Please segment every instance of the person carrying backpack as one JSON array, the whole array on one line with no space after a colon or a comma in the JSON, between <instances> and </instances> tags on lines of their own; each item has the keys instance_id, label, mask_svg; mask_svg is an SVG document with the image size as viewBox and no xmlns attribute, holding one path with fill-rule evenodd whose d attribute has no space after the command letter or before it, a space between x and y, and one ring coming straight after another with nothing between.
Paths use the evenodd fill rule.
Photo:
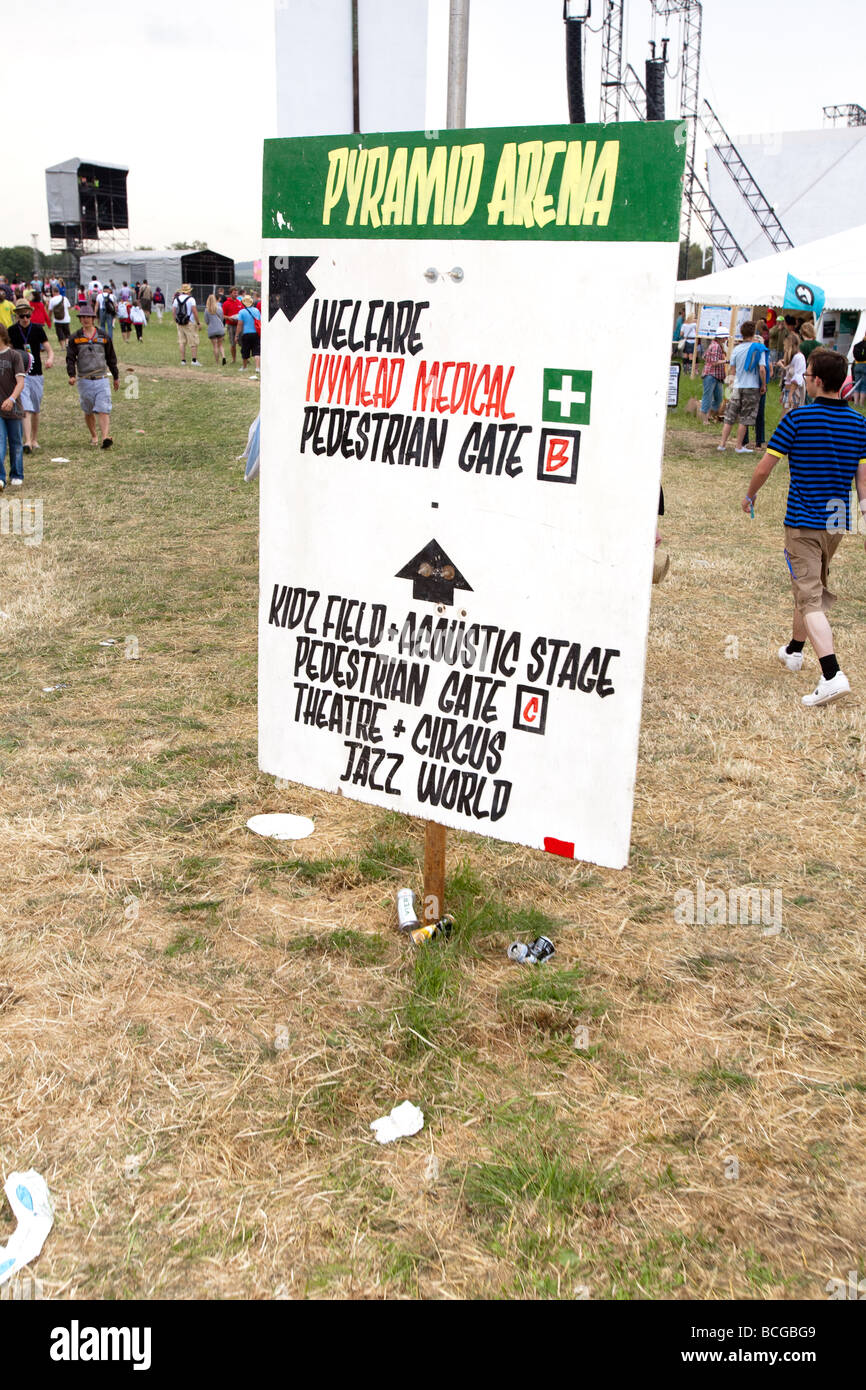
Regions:
<instances>
[{"instance_id":1,"label":"person carrying backpack","mask_svg":"<svg viewBox=\"0 0 866 1390\"><path fill-rule=\"evenodd\" d=\"M175 295L172 304L172 312L177 328L181 366L187 366L187 350L191 356L191 365L200 366L197 356L200 320L190 284L184 283Z\"/></svg>"},{"instance_id":2,"label":"person carrying backpack","mask_svg":"<svg viewBox=\"0 0 866 1390\"><path fill-rule=\"evenodd\" d=\"M109 339L113 339L113 329L114 319L117 309L117 303L107 283L97 297L96 307L99 315L99 328Z\"/></svg>"},{"instance_id":3,"label":"person carrying backpack","mask_svg":"<svg viewBox=\"0 0 866 1390\"><path fill-rule=\"evenodd\" d=\"M766 369L764 363L764 343L755 341L756 324L748 319L741 325L742 342L734 348L730 358L730 365L735 371L734 385L726 407L721 443L717 446L719 451L725 451L734 424L738 425L736 453L754 452L744 445L746 430L756 422L760 398L766 391Z\"/></svg>"},{"instance_id":4,"label":"person carrying backpack","mask_svg":"<svg viewBox=\"0 0 866 1390\"><path fill-rule=\"evenodd\" d=\"M70 306L69 301L65 294L59 288L49 301L48 308L52 318L59 344L63 345L70 335Z\"/></svg>"}]
</instances>

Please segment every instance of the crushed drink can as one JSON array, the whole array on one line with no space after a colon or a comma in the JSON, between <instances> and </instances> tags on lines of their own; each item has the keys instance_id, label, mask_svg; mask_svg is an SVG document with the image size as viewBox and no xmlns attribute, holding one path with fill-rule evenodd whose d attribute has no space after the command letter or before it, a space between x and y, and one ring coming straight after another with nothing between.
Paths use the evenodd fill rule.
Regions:
<instances>
[{"instance_id":1,"label":"crushed drink can","mask_svg":"<svg viewBox=\"0 0 866 1390\"><path fill-rule=\"evenodd\" d=\"M553 942L547 937L541 936L531 943L515 942L508 947L507 954L511 960L521 963L534 964L541 963L554 954L555 950Z\"/></svg>"},{"instance_id":2,"label":"crushed drink can","mask_svg":"<svg viewBox=\"0 0 866 1390\"><path fill-rule=\"evenodd\" d=\"M424 943L425 941L441 937L447 939L452 934L454 922L451 916L447 915L435 923L420 925L415 929L411 931L411 938L416 945Z\"/></svg>"},{"instance_id":3,"label":"crushed drink can","mask_svg":"<svg viewBox=\"0 0 866 1390\"><path fill-rule=\"evenodd\" d=\"M531 944L530 948L537 962L540 963L547 959L555 953L555 948L553 942L548 938L544 936L540 936Z\"/></svg>"},{"instance_id":4,"label":"crushed drink can","mask_svg":"<svg viewBox=\"0 0 866 1390\"><path fill-rule=\"evenodd\" d=\"M403 932L409 932L419 927L421 923L417 915L415 904L415 894L411 888L401 888L397 895L397 908L399 929Z\"/></svg>"},{"instance_id":5,"label":"crushed drink can","mask_svg":"<svg viewBox=\"0 0 866 1390\"><path fill-rule=\"evenodd\" d=\"M526 943L518 942L514 942L508 947L507 954L510 959L517 962L526 962L530 955L529 947Z\"/></svg>"}]
</instances>

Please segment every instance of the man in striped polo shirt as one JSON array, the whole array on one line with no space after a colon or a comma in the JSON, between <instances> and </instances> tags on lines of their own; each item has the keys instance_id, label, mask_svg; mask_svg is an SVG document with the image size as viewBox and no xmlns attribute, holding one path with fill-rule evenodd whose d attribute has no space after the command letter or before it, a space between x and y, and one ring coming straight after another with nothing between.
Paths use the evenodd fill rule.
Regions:
<instances>
[{"instance_id":1,"label":"man in striped polo shirt","mask_svg":"<svg viewBox=\"0 0 866 1390\"><path fill-rule=\"evenodd\" d=\"M822 674L814 693L802 697L804 706L820 706L850 691L850 685L836 658L833 637L827 614L836 597L827 588L830 562L846 530L857 530L851 522L851 483L855 478L860 511L866 523L866 420L841 399L840 392L847 374L847 361L838 353L817 349L810 357L804 383L813 405L784 416L768 443L766 453L754 472L741 508L753 514L754 500L780 458L788 456L790 476L785 525L785 554L792 581L794 597L793 636L778 652L779 659L791 672L802 669L803 650L807 636L819 660Z\"/></svg>"}]
</instances>

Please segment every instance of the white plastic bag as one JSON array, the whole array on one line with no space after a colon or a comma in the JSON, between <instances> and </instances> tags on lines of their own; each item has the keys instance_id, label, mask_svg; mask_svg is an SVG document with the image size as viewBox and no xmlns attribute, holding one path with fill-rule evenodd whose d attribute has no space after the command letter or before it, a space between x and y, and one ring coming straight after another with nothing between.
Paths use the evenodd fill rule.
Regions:
<instances>
[{"instance_id":1,"label":"white plastic bag","mask_svg":"<svg viewBox=\"0 0 866 1390\"><path fill-rule=\"evenodd\" d=\"M0 1285L8 1280L21 1268L28 1264L38 1256L53 1225L54 1217L49 1193L45 1180L33 1169L23 1173L12 1172L7 1179L4 1190L19 1223L4 1246L0 1246Z\"/></svg>"}]
</instances>

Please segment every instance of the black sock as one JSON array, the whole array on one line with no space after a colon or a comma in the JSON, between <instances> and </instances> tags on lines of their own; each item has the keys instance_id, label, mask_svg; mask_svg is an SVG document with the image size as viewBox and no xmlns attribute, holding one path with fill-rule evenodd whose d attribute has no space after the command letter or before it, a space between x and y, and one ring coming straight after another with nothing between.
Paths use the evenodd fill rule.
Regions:
<instances>
[{"instance_id":1,"label":"black sock","mask_svg":"<svg viewBox=\"0 0 866 1390\"><path fill-rule=\"evenodd\" d=\"M819 658L821 668L824 679L831 680L840 670L837 659L834 653L830 654Z\"/></svg>"},{"instance_id":2,"label":"black sock","mask_svg":"<svg viewBox=\"0 0 866 1390\"><path fill-rule=\"evenodd\" d=\"M802 652L806 642L791 638L786 648L786 652L789 654L797 654Z\"/></svg>"}]
</instances>

